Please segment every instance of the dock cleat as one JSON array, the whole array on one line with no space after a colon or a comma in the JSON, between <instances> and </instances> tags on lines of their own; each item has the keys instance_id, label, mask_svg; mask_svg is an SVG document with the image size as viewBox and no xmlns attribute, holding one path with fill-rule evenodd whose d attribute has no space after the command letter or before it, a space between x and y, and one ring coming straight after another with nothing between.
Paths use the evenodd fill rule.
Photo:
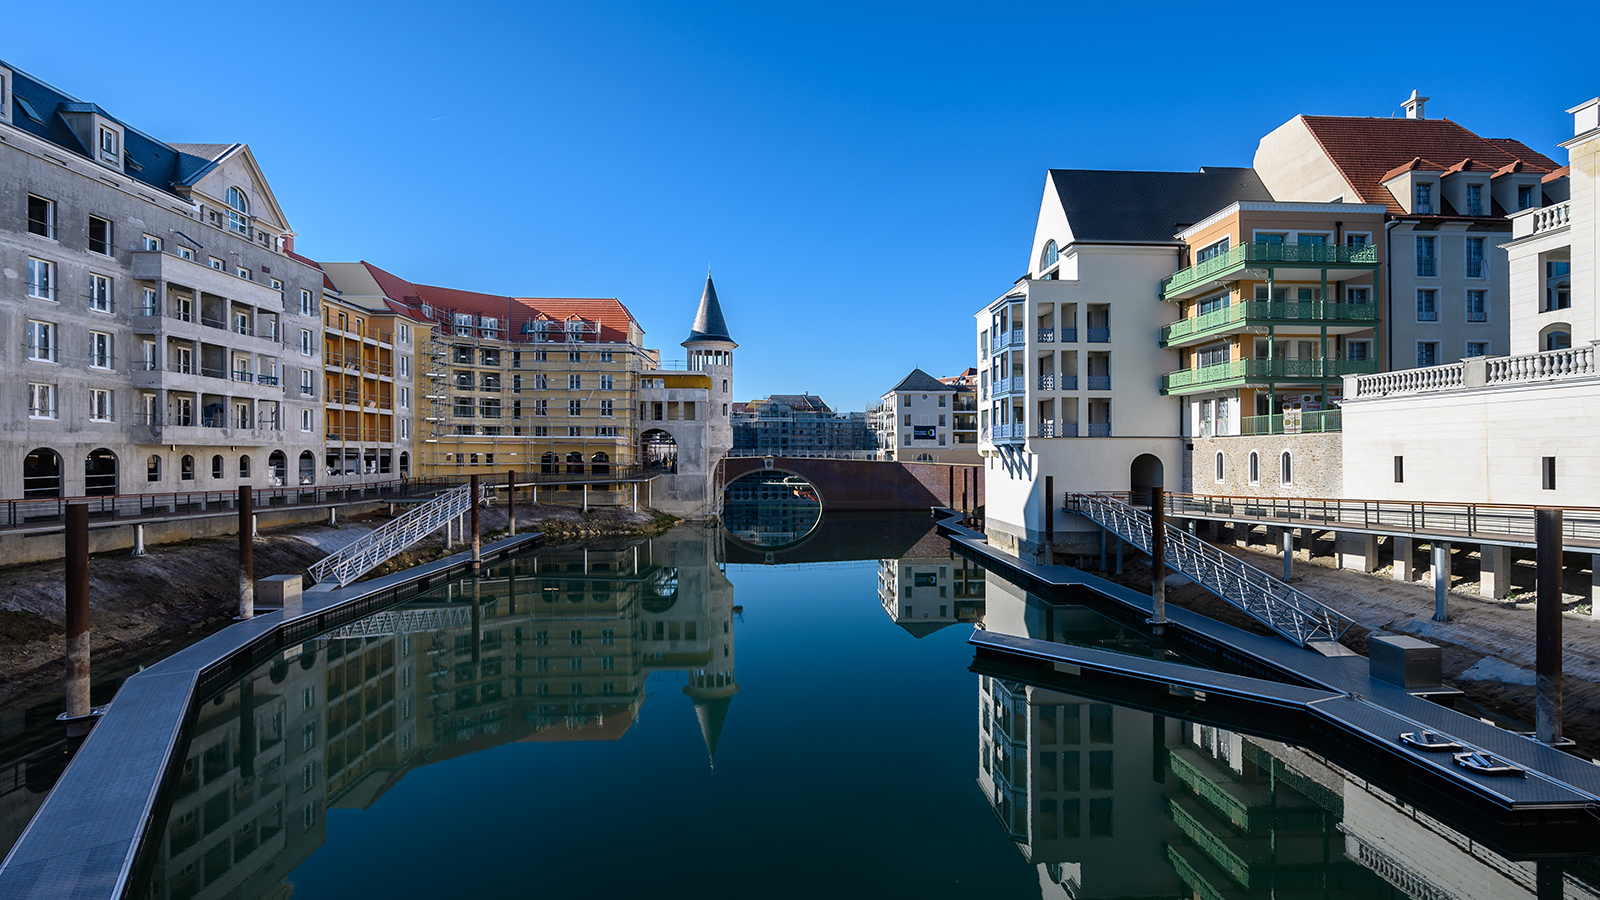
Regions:
<instances>
[{"instance_id":1,"label":"dock cleat","mask_svg":"<svg viewBox=\"0 0 1600 900\"><path fill-rule=\"evenodd\" d=\"M1497 776L1525 776L1525 770L1483 751L1474 750L1467 752L1455 754L1453 758L1457 765L1479 774Z\"/></svg>"},{"instance_id":2,"label":"dock cleat","mask_svg":"<svg viewBox=\"0 0 1600 900\"><path fill-rule=\"evenodd\" d=\"M1446 735L1437 732L1427 731L1402 732L1399 737L1401 742L1412 747L1429 752L1458 751L1462 750L1462 745Z\"/></svg>"}]
</instances>

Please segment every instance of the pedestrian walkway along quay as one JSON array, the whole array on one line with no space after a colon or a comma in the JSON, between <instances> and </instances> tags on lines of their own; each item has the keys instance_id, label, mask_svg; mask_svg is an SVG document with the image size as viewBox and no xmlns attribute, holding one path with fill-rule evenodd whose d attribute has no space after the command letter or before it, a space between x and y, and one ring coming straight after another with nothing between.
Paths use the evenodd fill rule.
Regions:
<instances>
[{"instance_id":1,"label":"pedestrian walkway along quay","mask_svg":"<svg viewBox=\"0 0 1600 900\"><path fill-rule=\"evenodd\" d=\"M401 601L467 569L472 555L469 550L416 568L327 592L306 592L300 603L239 622L128 678L0 867L0 898L7 900L117 900L126 890L180 734L193 704L216 688L291 645ZM484 563L500 560L540 545L542 534L532 533L499 540L481 549Z\"/></svg>"},{"instance_id":2,"label":"pedestrian walkway along quay","mask_svg":"<svg viewBox=\"0 0 1600 900\"><path fill-rule=\"evenodd\" d=\"M1154 711L1300 743L1435 816L1466 824L1515 853L1587 852L1600 841L1600 766L1446 707L1371 675L1368 659L1318 642L1299 647L1280 637L1252 633L1169 604L1164 639L1166 647L1239 674L1022 637L978 632L973 637L976 671L1090 696L1101 696ZM989 548L984 535L960 524L959 513L945 510L939 525L954 551L1052 603L1089 605L1136 624L1146 622L1153 611L1150 597L1072 567L1028 563ZM1457 765L1451 752L1429 752L1402 743L1401 733L1438 733L1461 745L1459 752L1481 750L1526 771L1524 776L1482 775Z\"/></svg>"}]
</instances>

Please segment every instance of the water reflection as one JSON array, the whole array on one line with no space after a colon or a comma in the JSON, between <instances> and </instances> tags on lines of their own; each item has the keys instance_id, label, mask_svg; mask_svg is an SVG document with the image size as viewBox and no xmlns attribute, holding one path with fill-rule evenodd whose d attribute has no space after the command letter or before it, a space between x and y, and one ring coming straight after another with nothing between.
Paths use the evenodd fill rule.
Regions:
<instances>
[{"instance_id":1,"label":"water reflection","mask_svg":"<svg viewBox=\"0 0 1600 900\"><path fill-rule=\"evenodd\" d=\"M724 493L723 524L733 538L762 548L776 548L792 545L802 540L816 528L822 516L822 505L815 487L798 475L777 470L758 470L736 478L726 486Z\"/></svg>"},{"instance_id":2,"label":"water reflection","mask_svg":"<svg viewBox=\"0 0 1600 900\"><path fill-rule=\"evenodd\" d=\"M1042 897L1352 898L1597 897L1600 893L1579 878L1593 876L1593 860L1566 860L1566 878L1554 862L1512 861L1397 798L1295 746L981 674L978 680L978 783L1003 830L1040 874ZM1154 652L1148 641L1085 607L1053 605L991 575L987 588L986 628L1032 637L1144 653ZM1550 882L1542 893L1538 886L1541 875Z\"/></svg>"},{"instance_id":3,"label":"water reflection","mask_svg":"<svg viewBox=\"0 0 1600 900\"><path fill-rule=\"evenodd\" d=\"M411 770L514 741L616 741L634 724L644 700L644 682L659 671L680 674L695 711L708 758L713 758L735 693L734 593L715 558L716 540L702 529L682 529L641 545L551 551L518 559L390 611L381 612L293 649L204 704L193 721L141 874L150 899L266 895L326 840L326 810L370 807Z\"/></svg>"},{"instance_id":4,"label":"water reflection","mask_svg":"<svg viewBox=\"0 0 1600 900\"><path fill-rule=\"evenodd\" d=\"M960 623L968 626L982 623L985 612L986 571L977 564L950 552L948 541L931 532L899 558L878 560L878 595L885 612L896 624L919 640L946 627Z\"/></svg>"}]
</instances>

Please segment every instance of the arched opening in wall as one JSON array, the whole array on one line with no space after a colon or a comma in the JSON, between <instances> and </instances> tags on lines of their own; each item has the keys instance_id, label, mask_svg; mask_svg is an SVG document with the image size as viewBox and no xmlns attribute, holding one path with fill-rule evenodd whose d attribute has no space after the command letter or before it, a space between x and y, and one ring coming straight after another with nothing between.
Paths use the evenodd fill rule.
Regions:
<instances>
[{"instance_id":1,"label":"arched opening in wall","mask_svg":"<svg viewBox=\"0 0 1600 900\"><path fill-rule=\"evenodd\" d=\"M1130 501L1136 505L1149 505L1150 495L1152 487L1163 487L1163 465L1160 459L1152 454L1141 454L1133 460L1130 466Z\"/></svg>"},{"instance_id":2,"label":"arched opening in wall","mask_svg":"<svg viewBox=\"0 0 1600 900\"><path fill-rule=\"evenodd\" d=\"M193 456L186 454L181 458L180 465L180 480L185 481L193 481L195 477L195 461Z\"/></svg>"},{"instance_id":3,"label":"arched opening in wall","mask_svg":"<svg viewBox=\"0 0 1600 900\"><path fill-rule=\"evenodd\" d=\"M1220 482L1224 481L1225 475L1225 457L1223 452L1219 451L1215 455L1215 481Z\"/></svg>"},{"instance_id":4,"label":"arched opening in wall","mask_svg":"<svg viewBox=\"0 0 1600 900\"><path fill-rule=\"evenodd\" d=\"M930 463L935 461L934 456L930 453L924 452L918 454L915 460L917 462L925 462Z\"/></svg>"},{"instance_id":5,"label":"arched opening in wall","mask_svg":"<svg viewBox=\"0 0 1600 900\"><path fill-rule=\"evenodd\" d=\"M647 578L645 595L642 600L642 606L647 613L660 614L669 610L675 603L678 598L679 573L676 567L666 567L657 570Z\"/></svg>"},{"instance_id":6,"label":"arched opening in wall","mask_svg":"<svg viewBox=\"0 0 1600 900\"><path fill-rule=\"evenodd\" d=\"M1248 479L1251 484L1258 484L1260 479L1259 470L1259 454L1255 451L1251 451L1248 458Z\"/></svg>"},{"instance_id":7,"label":"arched opening in wall","mask_svg":"<svg viewBox=\"0 0 1600 900\"><path fill-rule=\"evenodd\" d=\"M1290 451L1282 451L1280 459L1280 471L1281 481L1284 485L1292 483L1292 460Z\"/></svg>"},{"instance_id":8,"label":"arched opening in wall","mask_svg":"<svg viewBox=\"0 0 1600 900\"><path fill-rule=\"evenodd\" d=\"M566 470L567 474L575 474L579 475L583 474L585 470L584 463L584 455L580 452L570 452L566 458L567 467Z\"/></svg>"},{"instance_id":9,"label":"arched opening in wall","mask_svg":"<svg viewBox=\"0 0 1600 900\"><path fill-rule=\"evenodd\" d=\"M399 457L399 474L404 477L408 477L410 473L410 460L408 452L402 451Z\"/></svg>"},{"instance_id":10,"label":"arched opening in wall","mask_svg":"<svg viewBox=\"0 0 1600 900\"><path fill-rule=\"evenodd\" d=\"M317 465L317 460L310 450L302 452L298 460L298 477L300 485L314 485Z\"/></svg>"},{"instance_id":11,"label":"arched opening in wall","mask_svg":"<svg viewBox=\"0 0 1600 900\"><path fill-rule=\"evenodd\" d=\"M153 454L147 458L147 482L153 483L160 482L162 478L162 459L158 454Z\"/></svg>"},{"instance_id":12,"label":"arched opening in wall","mask_svg":"<svg viewBox=\"0 0 1600 900\"><path fill-rule=\"evenodd\" d=\"M611 468L608 454L604 452L597 452L592 455L591 460L591 473L597 475L609 475Z\"/></svg>"},{"instance_id":13,"label":"arched opening in wall","mask_svg":"<svg viewBox=\"0 0 1600 900\"><path fill-rule=\"evenodd\" d=\"M559 458L554 452L546 452L541 456L540 467L541 474L555 474L559 472Z\"/></svg>"},{"instance_id":14,"label":"arched opening in wall","mask_svg":"<svg viewBox=\"0 0 1600 900\"><path fill-rule=\"evenodd\" d=\"M643 433L640 438L641 444L640 458L648 468L658 468L670 473L676 472L678 463L678 448L675 438L667 432L657 429L653 429Z\"/></svg>"},{"instance_id":15,"label":"arched opening in wall","mask_svg":"<svg viewBox=\"0 0 1600 900\"><path fill-rule=\"evenodd\" d=\"M1549 351L1571 349L1571 326L1567 323L1554 323L1541 330L1539 347L1543 351Z\"/></svg>"},{"instance_id":16,"label":"arched opening in wall","mask_svg":"<svg viewBox=\"0 0 1600 900\"><path fill-rule=\"evenodd\" d=\"M99 448L90 452L85 458L85 496L115 496L118 491L118 460L113 452L105 448Z\"/></svg>"},{"instance_id":17,"label":"arched opening in wall","mask_svg":"<svg viewBox=\"0 0 1600 900\"><path fill-rule=\"evenodd\" d=\"M225 476L225 465L223 457L219 454L213 456L211 463L211 477L214 479L223 479Z\"/></svg>"},{"instance_id":18,"label":"arched opening in wall","mask_svg":"<svg viewBox=\"0 0 1600 900\"><path fill-rule=\"evenodd\" d=\"M25 499L57 499L61 497L63 487L61 457L54 451L48 448L39 448L27 453L23 465L23 494Z\"/></svg>"},{"instance_id":19,"label":"arched opening in wall","mask_svg":"<svg viewBox=\"0 0 1600 900\"><path fill-rule=\"evenodd\" d=\"M247 454L239 456L238 465L238 471L240 479L248 479L251 475L251 462L250 458Z\"/></svg>"},{"instance_id":20,"label":"arched opening in wall","mask_svg":"<svg viewBox=\"0 0 1600 900\"><path fill-rule=\"evenodd\" d=\"M269 456L268 462L269 468L269 483L273 486L283 486L285 482L287 465L286 456L282 451L273 451Z\"/></svg>"}]
</instances>

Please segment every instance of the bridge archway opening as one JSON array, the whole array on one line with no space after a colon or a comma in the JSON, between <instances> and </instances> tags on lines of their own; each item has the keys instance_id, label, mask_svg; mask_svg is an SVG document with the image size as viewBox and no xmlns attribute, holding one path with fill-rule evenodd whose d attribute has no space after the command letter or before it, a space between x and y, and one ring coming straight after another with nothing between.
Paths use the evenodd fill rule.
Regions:
<instances>
[{"instance_id":1,"label":"bridge archway opening","mask_svg":"<svg viewBox=\"0 0 1600 900\"><path fill-rule=\"evenodd\" d=\"M677 472L678 456L678 448L676 440L670 433L659 429L650 429L640 436L640 457L646 467L662 469L669 473Z\"/></svg>"},{"instance_id":2,"label":"bridge archway opening","mask_svg":"<svg viewBox=\"0 0 1600 900\"><path fill-rule=\"evenodd\" d=\"M1131 502L1136 505L1149 505L1152 487L1163 487L1163 465L1159 457L1149 453L1140 455L1133 460L1130 466L1130 486Z\"/></svg>"},{"instance_id":3,"label":"bridge archway opening","mask_svg":"<svg viewBox=\"0 0 1600 900\"><path fill-rule=\"evenodd\" d=\"M822 498L816 487L801 475L787 470L772 468L748 472L730 481L723 491L723 526L731 538L755 548L770 550L791 546L802 541L815 530L821 520Z\"/></svg>"}]
</instances>

